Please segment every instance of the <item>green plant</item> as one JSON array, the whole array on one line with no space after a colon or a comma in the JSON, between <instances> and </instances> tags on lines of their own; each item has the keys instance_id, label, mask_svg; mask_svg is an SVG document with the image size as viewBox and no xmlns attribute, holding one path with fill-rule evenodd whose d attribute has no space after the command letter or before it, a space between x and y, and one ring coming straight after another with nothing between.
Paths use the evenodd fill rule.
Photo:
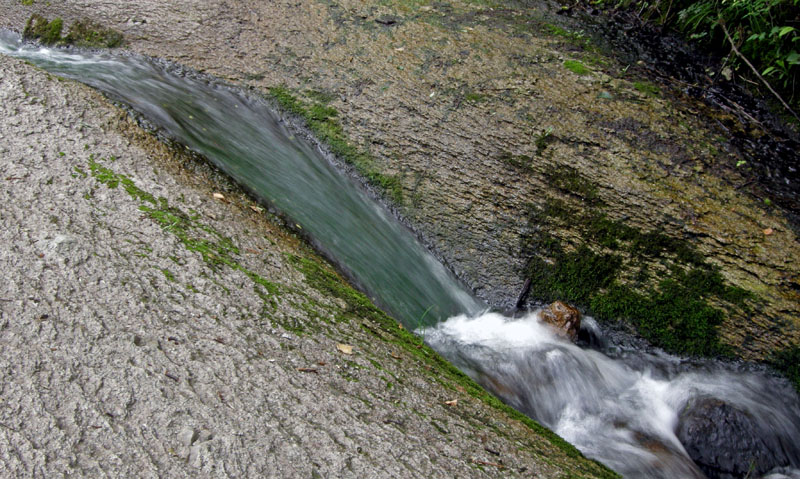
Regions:
<instances>
[{"instance_id":1,"label":"green plant","mask_svg":"<svg viewBox=\"0 0 800 479\"><path fill-rule=\"evenodd\" d=\"M771 78L779 82L782 87L787 87L797 74L797 67L800 63L800 36L797 28L792 24L797 24L798 0L706 0L691 3L679 12L677 25L693 39L702 39L712 43L725 45L724 33L720 27L725 26L735 46L760 69L763 76Z\"/></svg>"},{"instance_id":2,"label":"green plant","mask_svg":"<svg viewBox=\"0 0 800 479\"><path fill-rule=\"evenodd\" d=\"M431 310L435 305L431 304L417 320L417 326L415 331L421 331L420 335L424 343L425 335L425 327L427 326L424 321L426 317Z\"/></svg>"}]
</instances>

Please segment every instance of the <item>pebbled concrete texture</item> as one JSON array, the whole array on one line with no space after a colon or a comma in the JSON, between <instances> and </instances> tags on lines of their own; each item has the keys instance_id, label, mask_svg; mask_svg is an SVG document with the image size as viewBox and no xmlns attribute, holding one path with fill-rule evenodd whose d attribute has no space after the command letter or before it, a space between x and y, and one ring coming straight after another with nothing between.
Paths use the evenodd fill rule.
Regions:
<instances>
[{"instance_id":1,"label":"pebbled concrete texture","mask_svg":"<svg viewBox=\"0 0 800 479\"><path fill-rule=\"evenodd\" d=\"M161 144L120 110L87 87L49 75L17 60L0 56L0 347L0 476L7 477L548 477L603 476L609 473L500 410L472 397L453 376L436 370L405 348L368 332L386 326L341 319L348 306L343 300L317 290L292 259L302 258L330 271L311 250L210 167ZM340 351L339 344L353 346L352 355Z\"/></svg>"}]
</instances>

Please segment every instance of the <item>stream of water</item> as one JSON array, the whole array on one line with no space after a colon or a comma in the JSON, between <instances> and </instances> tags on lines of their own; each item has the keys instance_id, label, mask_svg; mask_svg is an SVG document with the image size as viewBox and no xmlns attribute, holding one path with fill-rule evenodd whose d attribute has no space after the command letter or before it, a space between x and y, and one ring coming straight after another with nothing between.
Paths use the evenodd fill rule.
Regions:
<instances>
[{"instance_id":1,"label":"stream of water","mask_svg":"<svg viewBox=\"0 0 800 479\"><path fill-rule=\"evenodd\" d=\"M413 330L421 327L429 344L505 401L558 432L592 458L598 459L627 477L757 477L766 471L762 464L785 466L768 477L800 477L800 411L797 396L785 381L730 365L684 360L666 355L611 348L580 348L557 337L532 313L516 319L489 312L392 214L331 162L318 147L283 121L267 102L165 63L132 55L57 49L22 43L18 35L0 31L0 53L25 59L50 72L86 83L133 108L171 137L208 158L229 175L298 224L324 253L335 260L370 297ZM724 465L744 459L755 465L726 475L704 465L703 471L689 456ZM712 424L697 425L689 420L709 412ZM585 326L599 332L590 319Z\"/></svg>"}]
</instances>

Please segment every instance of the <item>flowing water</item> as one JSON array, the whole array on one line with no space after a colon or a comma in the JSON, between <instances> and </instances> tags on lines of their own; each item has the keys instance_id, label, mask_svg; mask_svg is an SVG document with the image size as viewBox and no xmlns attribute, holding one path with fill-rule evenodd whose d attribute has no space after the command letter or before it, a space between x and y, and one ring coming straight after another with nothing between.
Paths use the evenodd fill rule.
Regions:
<instances>
[{"instance_id":1,"label":"flowing water","mask_svg":"<svg viewBox=\"0 0 800 479\"><path fill-rule=\"evenodd\" d=\"M53 73L89 84L134 109L171 137L209 159L244 186L297 223L323 252L336 261L372 298L410 328L428 326L420 330L432 346L511 405L549 426L584 452L629 477L705 477L687 452L725 464L747 454L760 460L765 453L774 464L789 467L771 477L799 477L800 443L800 410L797 397L785 381L711 362L696 362L633 350L580 348L555 336L533 313L517 319L491 313L420 243L414 235L350 178L328 160L318 147L281 119L266 102L175 67L138 56L47 48L23 43L16 34L0 31L0 53L23 58ZM704 436L743 437L716 450L687 437L688 423L681 411L708 411L718 415L717 430L699 429Z\"/></svg>"},{"instance_id":2,"label":"flowing water","mask_svg":"<svg viewBox=\"0 0 800 479\"><path fill-rule=\"evenodd\" d=\"M417 241L415 236L386 210L332 165L313 145L292 131L266 103L245 96L239 91L161 63L140 57L64 50L22 44L17 36L9 32L0 33L0 52L24 58L53 73L88 84L131 107L176 140L206 157L238 182L291 218L379 304L412 329L424 321L433 322L461 313L475 313L485 309L441 263Z\"/></svg>"}]
</instances>

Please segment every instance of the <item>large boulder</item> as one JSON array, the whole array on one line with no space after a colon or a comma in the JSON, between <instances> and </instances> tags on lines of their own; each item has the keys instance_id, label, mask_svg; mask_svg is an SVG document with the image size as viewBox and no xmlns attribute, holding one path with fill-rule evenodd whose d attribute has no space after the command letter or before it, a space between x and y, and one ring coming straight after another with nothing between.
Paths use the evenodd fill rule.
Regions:
<instances>
[{"instance_id":1,"label":"large boulder","mask_svg":"<svg viewBox=\"0 0 800 479\"><path fill-rule=\"evenodd\" d=\"M581 312L575 308L560 301L556 301L541 311L540 316L542 321L552 326L558 335L566 338L572 341L576 341L581 327Z\"/></svg>"},{"instance_id":2,"label":"large boulder","mask_svg":"<svg viewBox=\"0 0 800 479\"><path fill-rule=\"evenodd\" d=\"M719 399L706 397L690 401L680 413L677 434L689 455L710 479L732 479L744 477L759 477L774 468L788 465L790 460L785 449L785 445L779 436L748 413Z\"/></svg>"}]
</instances>

